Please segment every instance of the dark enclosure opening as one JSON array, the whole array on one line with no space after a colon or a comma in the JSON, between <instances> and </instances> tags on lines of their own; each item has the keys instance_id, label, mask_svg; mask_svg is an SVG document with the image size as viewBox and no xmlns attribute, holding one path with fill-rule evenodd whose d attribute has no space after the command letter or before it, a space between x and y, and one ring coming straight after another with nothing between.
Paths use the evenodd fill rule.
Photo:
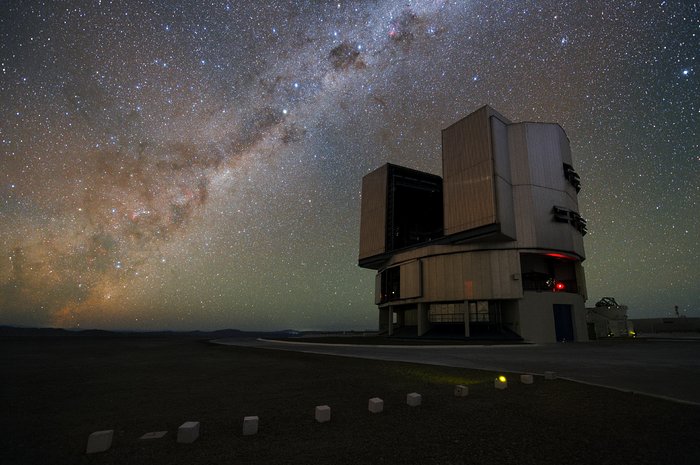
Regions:
<instances>
[{"instance_id":1,"label":"dark enclosure opening","mask_svg":"<svg viewBox=\"0 0 700 465\"><path fill-rule=\"evenodd\" d=\"M381 274L381 303L396 300L400 298L400 269L399 265L385 270Z\"/></svg>"},{"instance_id":2,"label":"dark enclosure opening","mask_svg":"<svg viewBox=\"0 0 700 465\"><path fill-rule=\"evenodd\" d=\"M543 291L577 293L578 291L578 286L576 278L576 262L570 259L560 258L542 254L535 254L523 253L521 256L521 271L523 290L543 292Z\"/></svg>"},{"instance_id":3,"label":"dark enclosure opening","mask_svg":"<svg viewBox=\"0 0 700 465\"><path fill-rule=\"evenodd\" d=\"M438 176L392 165L390 167L387 206L387 234L386 241L387 251L394 250L430 241L442 237L443 231L442 179Z\"/></svg>"}]
</instances>

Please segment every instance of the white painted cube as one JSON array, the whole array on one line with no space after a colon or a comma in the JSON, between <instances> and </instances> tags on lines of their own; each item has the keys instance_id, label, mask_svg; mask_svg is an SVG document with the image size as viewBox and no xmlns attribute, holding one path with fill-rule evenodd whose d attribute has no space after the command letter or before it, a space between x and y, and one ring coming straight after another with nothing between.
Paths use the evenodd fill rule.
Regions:
<instances>
[{"instance_id":1,"label":"white painted cube","mask_svg":"<svg viewBox=\"0 0 700 465\"><path fill-rule=\"evenodd\" d=\"M331 408L325 404L320 406L316 406L315 411L315 418L317 422L322 423L330 421L331 417Z\"/></svg>"},{"instance_id":2,"label":"white painted cube","mask_svg":"<svg viewBox=\"0 0 700 465\"><path fill-rule=\"evenodd\" d=\"M195 421L184 422L178 429L177 438L177 443L192 443L199 437L200 423Z\"/></svg>"},{"instance_id":3,"label":"white painted cube","mask_svg":"<svg viewBox=\"0 0 700 465\"><path fill-rule=\"evenodd\" d=\"M503 390L507 388L508 386L507 380L505 381L501 381L501 380L497 378L495 379L494 380L494 386L496 389Z\"/></svg>"},{"instance_id":4,"label":"white painted cube","mask_svg":"<svg viewBox=\"0 0 700 465\"><path fill-rule=\"evenodd\" d=\"M530 374L523 374L521 375L520 376L520 380L522 384L533 384L534 380L533 381L533 376Z\"/></svg>"},{"instance_id":5,"label":"white painted cube","mask_svg":"<svg viewBox=\"0 0 700 465\"><path fill-rule=\"evenodd\" d=\"M457 397L464 397L468 396L468 392L469 392L468 386L462 385L456 385L454 389L454 395Z\"/></svg>"},{"instance_id":6,"label":"white painted cube","mask_svg":"<svg viewBox=\"0 0 700 465\"><path fill-rule=\"evenodd\" d=\"M384 401L380 398L376 397L374 398L370 398L369 401L368 406L368 410L372 413L379 413L383 411Z\"/></svg>"},{"instance_id":7,"label":"white painted cube","mask_svg":"<svg viewBox=\"0 0 700 465\"><path fill-rule=\"evenodd\" d=\"M422 402L422 398L421 394L415 393L416 392L407 394L406 402L410 407L420 406Z\"/></svg>"},{"instance_id":8,"label":"white painted cube","mask_svg":"<svg viewBox=\"0 0 700 465\"><path fill-rule=\"evenodd\" d=\"M545 371L544 374L545 379L548 380L552 380L556 379L557 376L555 372L551 371Z\"/></svg>"},{"instance_id":9,"label":"white painted cube","mask_svg":"<svg viewBox=\"0 0 700 465\"><path fill-rule=\"evenodd\" d=\"M259 418L258 416L245 416L243 423L243 435L253 435L258 432Z\"/></svg>"},{"instance_id":10,"label":"white painted cube","mask_svg":"<svg viewBox=\"0 0 700 465\"><path fill-rule=\"evenodd\" d=\"M91 433L88 438L86 453L88 454L106 451L110 448L112 443L114 430L105 430Z\"/></svg>"}]
</instances>

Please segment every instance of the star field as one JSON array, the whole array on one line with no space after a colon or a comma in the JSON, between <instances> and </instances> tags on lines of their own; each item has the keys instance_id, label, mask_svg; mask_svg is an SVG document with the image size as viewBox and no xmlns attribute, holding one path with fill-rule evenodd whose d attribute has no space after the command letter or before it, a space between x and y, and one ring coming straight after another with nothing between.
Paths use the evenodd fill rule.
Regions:
<instances>
[{"instance_id":1,"label":"star field","mask_svg":"<svg viewBox=\"0 0 700 465\"><path fill-rule=\"evenodd\" d=\"M583 180L579 206L590 227L585 240L588 305L609 294L630 307L630 317L668 315L676 304L683 315L700 316L699 228L700 168L699 10L696 3L658 1L532 1L215 2L103 1L76 2L8 1L2 6L0 35L0 324L141 329L266 329L375 328L374 272L357 268L361 176L387 162L440 174L440 130L486 103L513 120L558 122L569 135L575 167Z\"/></svg>"}]
</instances>

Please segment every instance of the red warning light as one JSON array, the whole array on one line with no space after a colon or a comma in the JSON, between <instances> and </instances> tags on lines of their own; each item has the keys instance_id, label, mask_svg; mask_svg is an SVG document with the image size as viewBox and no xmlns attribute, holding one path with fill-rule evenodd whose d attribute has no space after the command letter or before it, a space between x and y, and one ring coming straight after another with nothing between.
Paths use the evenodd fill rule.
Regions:
<instances>
[{"instance_id":1,"label":"red warning light","mask_svg":"<svg viewBox=\"0 0 700 465\"><path fill-rule=\"evenodd\" d=\"M555 290L558 291L564 291L566 287L564 283L562 282L556 282L555 286Z\"/></svg>"},{"instance_id":2,"label":"red warning light","mask_svg":"<svg viewBox=\"0 0 700 465\"><path fill-rule=\"evenodd\" d=\"M561 259L571 260L575 260L575 258L569 255L567 255L559 253L546 253L545 255L549 257Z\"/></svg>"}]
</instances>

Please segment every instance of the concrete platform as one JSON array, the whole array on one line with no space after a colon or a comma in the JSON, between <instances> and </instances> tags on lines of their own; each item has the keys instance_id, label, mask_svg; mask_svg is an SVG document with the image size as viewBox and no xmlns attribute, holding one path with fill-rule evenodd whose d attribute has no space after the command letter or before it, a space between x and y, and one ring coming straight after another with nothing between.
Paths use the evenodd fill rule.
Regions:
<instances>
[{"instance_id":1,"label":"concrete platform","mask_svg":"<svg viewBox=\"0 0 700 465\"><path fill-rule=\"evenodd\" d=\"M535 345L451 346L369 346L279 342L264 340L233 338L211 341L221 344L371 359L408 362L487 370L498 372L531 373L542 374L546 371L555 371L559 378L678 401L700 405L700 340L609 340L581 343L566 343Z\"/></svg>"}]
</instances>

